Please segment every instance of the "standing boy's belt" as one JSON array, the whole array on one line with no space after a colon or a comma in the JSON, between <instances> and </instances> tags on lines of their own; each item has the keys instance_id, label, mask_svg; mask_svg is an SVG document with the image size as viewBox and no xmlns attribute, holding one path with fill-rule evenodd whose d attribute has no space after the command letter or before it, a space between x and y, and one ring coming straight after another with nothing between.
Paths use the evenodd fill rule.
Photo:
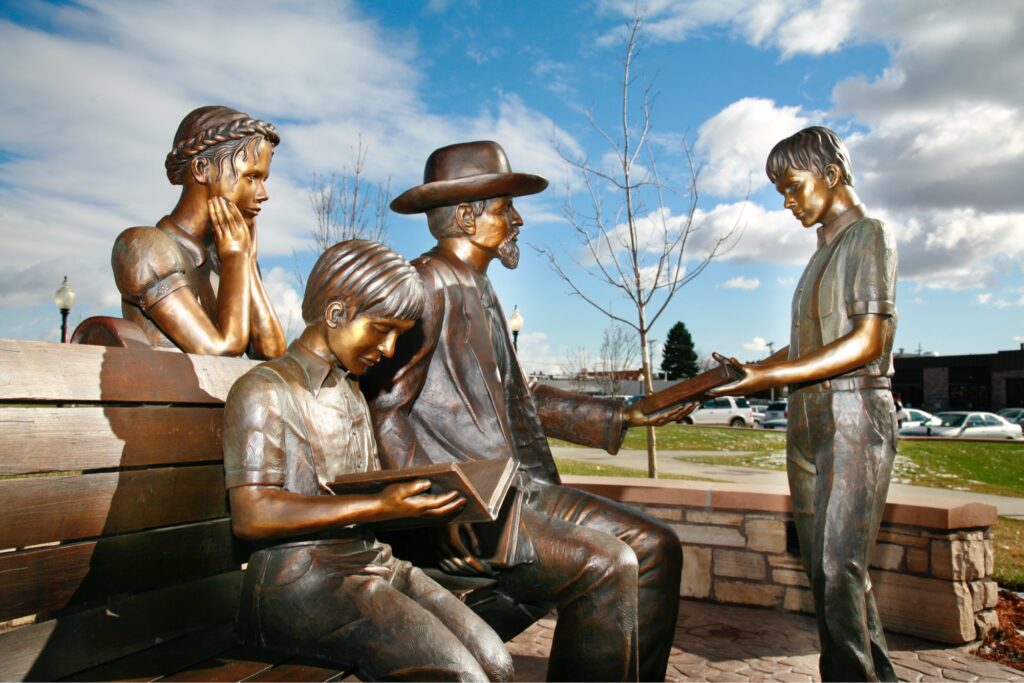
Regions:
<instances>
[{"instance_id":1,"label":"standing boy's belt","mask_svg":"<svg viewBox=\"0 0 1024 683\"><path fill-rule=\"evenodd\" d=\"M854 376L852 377L842 377L824 381L793 385L791 391L819 392L840 391L853 391L865 389L891 389L891 381L889 377L879 376Z\"/></svg>"}]
</instances>

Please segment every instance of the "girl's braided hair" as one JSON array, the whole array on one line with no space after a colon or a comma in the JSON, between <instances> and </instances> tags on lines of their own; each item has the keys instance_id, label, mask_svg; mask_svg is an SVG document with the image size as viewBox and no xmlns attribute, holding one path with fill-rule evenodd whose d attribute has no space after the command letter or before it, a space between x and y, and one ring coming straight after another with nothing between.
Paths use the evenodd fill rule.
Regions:
<instances>
[{"instance_id":1,"label":"girl's braided hair","mask_svg":"<svg viewBox=\"0 0 1024 683\"><path fill-rule=\"evenodd\" d=\"M196 157L205 157L213 163L215 171L219 176L222 160L240 153L244 155L254 150L259 141L266 139L276 146L280 140L276 127L268 122L252 118L245 113L222 106L207 106L195 110L183 119L175 136L172 149L165 159L165 167L170 184L182 184L184 175L192 159Z\"/></svg>"}]
</instances>

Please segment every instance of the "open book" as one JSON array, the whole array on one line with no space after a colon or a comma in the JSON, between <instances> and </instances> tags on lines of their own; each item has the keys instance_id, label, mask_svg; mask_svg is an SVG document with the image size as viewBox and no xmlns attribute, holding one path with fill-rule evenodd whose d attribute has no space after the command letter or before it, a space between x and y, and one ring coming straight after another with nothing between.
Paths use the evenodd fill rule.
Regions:
<instances>
[{"instance_id":1,"label":"open book","mask_svg":"<svg viewBox=\"0 0 1024 683\"><path fill-rule=\"evenodd\" d=\"M336 494L377 492L393 483L429 478L432 484L429 493L440 494L455 490L468 500L466 505L450 517L442 518L402 518L374 524L375 529L397 529L417 526L469 522L490 522L498 518L504 500L515 477L516 462L510 458L441 463L397 469L379 470L342 475L329 485Z\"/></svg>"}]
</instances>

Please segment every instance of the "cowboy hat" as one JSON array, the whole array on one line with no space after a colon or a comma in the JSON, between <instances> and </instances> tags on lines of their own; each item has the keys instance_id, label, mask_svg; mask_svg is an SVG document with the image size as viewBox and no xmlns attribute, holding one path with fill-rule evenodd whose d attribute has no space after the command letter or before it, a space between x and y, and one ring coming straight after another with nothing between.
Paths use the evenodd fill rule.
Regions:
<instances>
[{"instance_id":1,"label":"cowboy hat","mask_svg":"<svg viewBox=\"0 0 1024 683\"><path fill-rule=\"evenodd\" d=\"M498 143L491 141L475 141L455 144L435 150L427 159L424 172L424 183L405 191L391 202L390 208L397 213L406 214L420 213L432 208L488 199L503 196L521 196L539 193L547 187L549 181L537 175L511 172L506 154Z\"/></svg>"}]
</instances>

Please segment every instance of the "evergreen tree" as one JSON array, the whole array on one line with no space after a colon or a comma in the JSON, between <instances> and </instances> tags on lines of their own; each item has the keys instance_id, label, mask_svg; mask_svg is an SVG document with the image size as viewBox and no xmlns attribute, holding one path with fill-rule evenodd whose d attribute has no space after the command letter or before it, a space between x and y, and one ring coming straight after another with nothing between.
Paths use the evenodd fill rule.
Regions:
<instances>
[{"instance_id":1,"label":"evergreen tree","mask_svg":"<svg viewBox=\"0 0 1024 683\"><path fill-rule=\"evenodd\" d=\"M679 321L669 331L663 351L661 369L666 373L669 380L676 380L688 378L698 374L699 370L697 362L698 357L695 351L692 338L684 323Z\"/></svg>"}]
</instances>

